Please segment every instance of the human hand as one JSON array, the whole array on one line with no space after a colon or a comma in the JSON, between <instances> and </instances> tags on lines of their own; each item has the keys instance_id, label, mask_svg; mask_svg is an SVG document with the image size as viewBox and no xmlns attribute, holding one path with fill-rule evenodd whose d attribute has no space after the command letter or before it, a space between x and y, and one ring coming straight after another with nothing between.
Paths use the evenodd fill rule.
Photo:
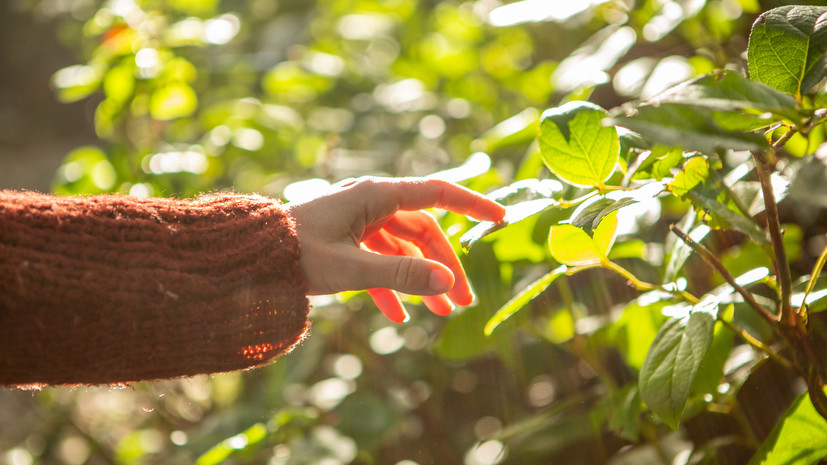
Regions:
<instances>
[{"instance_id":1,"label":"human hand","mask_svg":"<svg viewBox=\"0 0 827 465\"><path fill-rule=\"evenodd\" d=\"M446 236L432 216L420 210L434 207L468 215L479 220L501 221L505 213L503 206L461 186L440 180L416 178L375 178L365 177L336 184L326 195L304 202L285 205L296 222L297 233L302 249L300 264L305 274L311 294L328 294L346 290L367 290L381 311L393 322L407 321L408 316L398 296L393 290L421 296L428 309L441 316L452 312L453 304L469 305L474 298L464 271Z\"/></svg>"}]
</instances>

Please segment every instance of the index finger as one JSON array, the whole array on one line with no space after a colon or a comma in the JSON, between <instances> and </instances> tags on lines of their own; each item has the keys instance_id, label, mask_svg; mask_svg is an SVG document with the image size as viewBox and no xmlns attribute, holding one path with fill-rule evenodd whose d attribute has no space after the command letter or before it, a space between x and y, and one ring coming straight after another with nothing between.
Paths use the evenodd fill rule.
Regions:
<instances>
[{"instance_id":1,"label":"index finger","mask_svg":"<svg viewBox=\"0 0 827 465\"><path fill-rule=\"evenodd\" d=\"M361 185L372 186L378 191L369 195L376 195L388 202L390 207L395 207L394 210L407 210L411 211L429 208L439 208L473 217L478 220L498 222L502 220L505 214L505 208L498 203L485 197L481 194L456 184L436 179L410 178L392 179L373 178L355 184L353 188L357 188Z\"/></svg>"}]
</instances>

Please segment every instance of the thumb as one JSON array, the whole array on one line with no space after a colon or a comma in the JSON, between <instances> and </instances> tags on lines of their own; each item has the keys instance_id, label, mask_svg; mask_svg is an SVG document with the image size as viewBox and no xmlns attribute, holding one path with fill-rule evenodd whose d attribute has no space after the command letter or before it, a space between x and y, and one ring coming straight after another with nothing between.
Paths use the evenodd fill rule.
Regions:
<instances>
[{"instance_id":1,"label":"thumb","mask_svg":"<svg viewBox=\"0 0 827 465\"><path fill-rule=\"evenodd\" d=\"M361 289L376 288L387 288L414 295L435 295L447 292L454 286L455 278L452 272L444 265L436 261L423 258L408 256L391 256L381 255L365 251L359 251L359 273L351 276L355 288Z\"/></svg>"}]
</instances>

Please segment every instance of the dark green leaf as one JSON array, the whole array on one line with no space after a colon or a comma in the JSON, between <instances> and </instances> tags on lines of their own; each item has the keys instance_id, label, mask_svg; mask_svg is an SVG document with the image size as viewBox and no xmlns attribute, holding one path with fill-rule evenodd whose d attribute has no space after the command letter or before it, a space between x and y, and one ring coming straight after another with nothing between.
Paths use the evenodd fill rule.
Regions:
<instances>
[{"instance_id":1,"label":"dark green leaf","mask_svg":"<svg viewBox=\"0 0 827 465\"><path fill-rule=\"evenodd\" d=\"M805 160L795 162L792 168L794 172L790 189L790 196L794 201L820 208L827 208L827 176L827 157L812 156Z\"/></svg>"},{"instance_id":2,"label":"dark green leaf","mask_svg":"<svg viewBox=\"0 0 827 465\"><path fill-rule=\"evenodd\" d=\"M767 112L795 121L800 118L795 99L791 96L759 82L751 81L739 73L732 71L720 71L713 74L702 76L678 85L646 102L653 105L669 103L698 106L721 112L746 112L753 117ZM772 121L764 118L765 123L757 127L768 126Z\"/></svg>"},{"instance_id":3,"label":"dark green leaf","mask_svg":"<svg viewBox=\"0 0 827 465\"><path fill-rule=\"evenodd\" d=\"M593 236L593 231L600 223L603 218L610 213L632 204L637 203L637 200L627 198L616 200L607 198L603 198L594 202L584 209L572 220L571 224L582 229L591 237Z\"/></svg>"},{"instance_id":4,"label":"dark green leaf","mask_svg":"<svg viewBox=\"0 0 827 465\"><path fill-rule=\"evenodd\" d=\"M698 151L709 155L720 149L745 150L762 150L767 148L767 141L760 135L726 130L714 122L713 111L706 108L679 104L666 103L658 105L643 105L639 106L627 105L612 111L611 123L626 127L664 145L681 147L687 151Z\"/></svg>"},{"instance_id":5,"label":"dark green leaf","mask_svg":"<svg viewBox=\"0 0 827 465\"><path fill-rule=\"evenodd\" d=\"M713 220L710 224L713 228L720 229L732 229L746 234L751 240L760 245L766 245L770 243L765 231L758 226L752 219L746 217L732 210L704 191L700 189L694 189L689 192L688 196L696 206L711 216Z\"/></svg>"},{"instance_id":6,"label":"dark green leaf","mask_svg":"<svg viewBox=\"0 0 827 465\"><path fill-rule=\"evenodd\" d=\"M782 6L763 13L753 25L749 40L748 53L748 62L750 75L753 80L760 81L781 91L798 96L806 93L827 75L827 62L824 55L827 50L827 7L805 6Z\"/></svg>"},{"instance_id":7,"label":"dark green leaf","mask_svg":"<svg viewBox=\"0 0 827 465\"><path fill-rule=\"evenodd\" d=\"M827 422L815 409L807 393L803 393L796 399L750 461L750 465L811 465L827 457Z\"/></svg>"},{"instance_id":8,"label":"dark green leaf","mask_svg":"<svg viewBox=\"0 0 827 465\"><path fill-rule=\"evenodd\" d=\"M728 359L734 343L734 333L729 329L725 327L721 322L715 324L713 340L708 350L701 363L697 373L691 390L694 395L713 394L717 394L717 389L723 377L725 365Z\"/></svg>"},{"instance_id":9,"label":"dark green leaf","mask_svg":"<svg viewBox=\"0 0 827 465\"><path fill-rule=\"evenodd\" d=\"M588 102L574 101L559 107L546 110L541 117L539 141L542 155L546 164L560 179L577 186L601 186L613 171L619 157L620 146L617 131L613 126L602 126L601 121L607 114L603 108Z\"/></svg>"},{"instance_id":10,"label":"dark green leaf","mask_svg":"<svg viewBox=\"0 0 827 465\"><path fill-rule=\"evenodd\" d=\"M639 439L641 422L639 416L642 410L642 404L639 393L639 388L633 384L628 384L607 399L608 417L608 425L611 430L616 432L621 437L630 441L636 441Z\"/></svg>"},{"instance_id":11,"label":"dark green leaf","mask_svg":"<svg viewBox=\"0 0 827 465\"><path fill-rule=\"evenodd\" d=\"M620 145L620 154L625 155L630 151L635 149L640 150L647 150L651 148L651 144L639 134L623 127L618 127L617 129Z\"/></svg>"},{"instance_id":12,"label":"dark green leaf","mask_svg":"<svg viewBox=\"0 0 827 465\"><path fill-rule=\"evenodd\" d=\"M698 370L713 340L715 318L710 312L712 306L717 306L717 302L698 304L687 318L670 320L663 326L652 344L641 371L639 383L641 397L653 412L672 428L677 429L685 408L688 396Z\"/></svg>"}]
</instances>

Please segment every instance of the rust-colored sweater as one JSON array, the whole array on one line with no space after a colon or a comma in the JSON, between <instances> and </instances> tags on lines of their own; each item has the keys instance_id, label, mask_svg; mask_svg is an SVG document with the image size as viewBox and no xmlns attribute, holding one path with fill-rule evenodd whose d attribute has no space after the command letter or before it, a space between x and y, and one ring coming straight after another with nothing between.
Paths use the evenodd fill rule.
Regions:
<instances>
[{"instance_id":1,"label":"rust-colored sweater","mask_svg":"<svg viewBox=\"0 0 827 465\"><path fill-rule=\"evenodd\" d=\"M277 201L253 195L215 194L194 200L129 198L124 196L58 197L43 194L0 190L0 384L85 384L114 383L185 376L259 366L288 351L304 337L308 327L307 283L298 263L301 251L292 220Z\"/></svg>"}]
</instances>

